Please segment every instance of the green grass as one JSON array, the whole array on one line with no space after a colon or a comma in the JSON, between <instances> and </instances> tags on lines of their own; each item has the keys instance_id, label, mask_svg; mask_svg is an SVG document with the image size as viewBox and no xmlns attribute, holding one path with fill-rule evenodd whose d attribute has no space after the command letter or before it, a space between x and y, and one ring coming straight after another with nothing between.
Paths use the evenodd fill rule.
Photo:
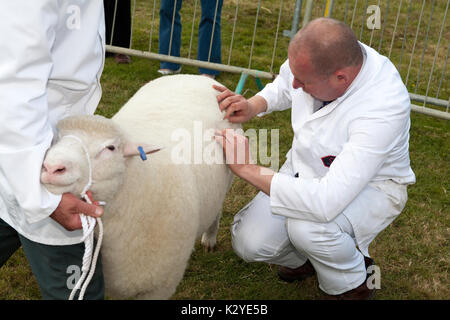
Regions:
<instances>
[{"instance_id":1,"label":"green grass","mask_svg":"<svg viewBox=\"0 0 450 320\"><path fill-rule=\"evenodd\" d=\"M411 165L417 177L417 183L408 188L409 199L403 213L371 243L370 251L381 271L381 289L377 293L377 299L450 299L449 262L450 217L449 213L450 175L450 122L415 113L411 114L410 149ZM238 177L226 197L216 251L206 254L198 242L184 277L172 299L313 299L322 297L316 278L310 278L300 284L287 284L277 279L275 266L261 263L246 263L236 256L231 248L230 227L234 214L256 194L257 190ZM133 58L131 65L118 65L108 57L102 78L103 96L97 112L110 118L144 83L158 77L159 61ZM40 293L21 248L0 270L0 299L40 299ZM258 45L254 50L252 68L270 71L273 44L279 5L278 1L262 1L259 22ZM239 1L240 9L230 64L247 67L257 2ZM280 129L280 166L284 161L284 156L290 147L292 136L289 110L249 121L243 128L255 128ZM137 1L133 48L147 49L149 44L152 8L152 1ZM445 1L437 1L427 50L425 55L423 72L417 93L425 93L430 69L445 7ZM223 62L227 63L236 1L225 1L223 12ZM405 80L421 1L413 1L413 9L400 71ZM193 8L191 2L185 1L182 11L183 31L182 56L188 57ZM435 95L443 65L442 59L448 44L444 41L439 52L439 58L431 84L431 93ZM286 57L287 38L280 36L273 66L275 73ZM290 29L294 1L283 1L283 15L280 30ZM391 57L394 63L398 64L404 28L398 29ZM236 74L222 73L217 80L234 89L240 77ZM393 30L386 28L381 52L387 55ZM361 27L363 1L359 1L359 10L354 23L354 29L358 36ZM335 1L334 16L344 20L344 1ZM255 82L249 78L245 88L245 96L249 97L257 92ZM393 25L399 1L391 1L389 24ZM448 78L444 78L439 97L449 99ZM157 20L155 20L152 48L153 53L157 50ZM408 6L404 1L399 26L404 26ZM423 48L423 33L417 43L415 56L420 56ZM319 16L323 10L323 1L318 1L312 16ZM191 57L196 57L196 33L193 38ZM184 66L183 73L197 73L197 68ZM370 32L363 30L363 41L369 43ZM373 40L378 46L380 31L375 31ZM430 9L428 5L425 17L422 23L428 20ZM411 92L415 89L410 80L408 87ZM417 79L412 68L410 79ZM348 11L347 22L351 19L352 11ZM418 63L414 60L413 66L418 70ZM448 39L448 30L442 39ZM382 1L382 11L386 4ZM349 0L351 8L354 2Z\"/></svg>"}]
</instances>

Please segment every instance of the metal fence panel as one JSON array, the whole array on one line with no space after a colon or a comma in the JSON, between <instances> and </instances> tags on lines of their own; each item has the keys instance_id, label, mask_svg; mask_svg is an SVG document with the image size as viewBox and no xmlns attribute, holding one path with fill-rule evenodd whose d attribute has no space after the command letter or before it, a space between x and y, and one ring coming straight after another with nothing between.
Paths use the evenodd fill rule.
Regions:
<instances>
[{"instance_id":1,"label":"metal fence panel","mask_svg":"<svg viewBox=\"0 0 450 320\"><path fill-rule=\"evenodd\" d=\"M211 54L212 36L207 62L194 59L196 53L197 29L201 16L201 0L183 0L181 10L182 14L181 21L184 38L189 38L189 44L182 43L180 57L158 54L158 40L160 1L138 0L104 0L114 2L114 9L113 33L116 31L117 2L128 2L131 18L131 33L128 47L112 45L113 34L107 41L107 51L177 63L208 68L226 72L242 73L260 78L273 79L277 71L286 58L289 41L299 26L307 23L311 19L325 15L345 22L352 28L360 41L369 45L390 59L397 67L410 93L414 105L413 110L449 119L450 91L447 84L449 45L448 11L450 0L343 0L307 1L233 0L224 0L221 13L222 25L222 63L211 63L209 59ZM258 46L263 38L273 39L271 48ZM247 53L236 52L236 41L242 44ZM216 4L215 21L218 8Z\"/></svg>"}]
</instances>

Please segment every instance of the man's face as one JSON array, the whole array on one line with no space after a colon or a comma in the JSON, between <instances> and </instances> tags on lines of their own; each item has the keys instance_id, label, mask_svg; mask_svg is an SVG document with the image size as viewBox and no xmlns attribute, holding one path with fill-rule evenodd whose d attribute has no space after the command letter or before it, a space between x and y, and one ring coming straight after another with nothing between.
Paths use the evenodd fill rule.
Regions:
<instances>
[{"instance_id":1,"label":"man's face","mask_svg":"<svg viewBox=\"0 0 450 320\"><path fill-rule=\"evenodd\" d=\"M294 79L292 85L294 89L302 88L304 92L319 100L326 101L330 101L339 97L338 88L335 87L334 75L324 77L322 76L317 76L312 67L307 55L288 53L290 69L294 76Z\"/></svg>"}]
</instances>

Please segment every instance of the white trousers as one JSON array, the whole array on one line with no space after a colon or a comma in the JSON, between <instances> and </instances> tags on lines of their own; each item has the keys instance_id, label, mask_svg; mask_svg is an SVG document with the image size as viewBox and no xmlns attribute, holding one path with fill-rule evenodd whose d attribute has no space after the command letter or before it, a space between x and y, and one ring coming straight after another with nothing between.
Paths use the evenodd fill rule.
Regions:
<instances>
[{"instance_id":1,"label":"white trousers","mask_svg":"<svg viewBox=\"0 0 450 320\"><path fill-rule=\"evenodd\" d=\"M289 218L272 214L270 208L270 198L265 194L261 192L236 215L231 230L233 248L237 255L248 262L263 262L275 264L292 268L296 268L303 265L308 258L316 270L320 289L329 294L336 295L355 288L363 283L367 277L363 254L357 249L352 226L344 214L340 214L336 219L328 223L321 223Z\"/></svg>"}]
</instances>

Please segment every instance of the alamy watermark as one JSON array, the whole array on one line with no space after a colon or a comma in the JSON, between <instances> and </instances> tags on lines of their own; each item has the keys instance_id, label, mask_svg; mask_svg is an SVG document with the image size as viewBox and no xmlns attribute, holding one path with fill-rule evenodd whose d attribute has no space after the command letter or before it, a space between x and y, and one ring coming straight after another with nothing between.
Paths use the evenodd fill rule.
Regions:
<instances>
[{"instance_id":1,"label":"alamy watermark","mask_svg":"<svg viewBox=\"0 0 450 320\"><path fill-rule=\"evenodd\" d=\"M268 144L269 136L269 129L248 129L245 131L242 129L226 129L226 138L217 135L217 129L209 128L204 129L202 121L194 121L192 130L185 128L179 128L172 131L171 141L176 143L171 149L171 161L175 164L245 164L249 151L249 163L255 164L259 162L263 166L269 166L273 171L278 171L279 167L279 129L270 129L270 149ZM229 155L227 149L227 157L224 156L223 148L216 139L216 137L224 139L225 143L231 143L235 135L244 136L248 141L248 149L246 144L242 143L236 145L234 149L234 155Z\"/></svg>"},{"instance_id":2,"label":"alamy watermark","mask_svg":"<svg viewBox=\"0 0 450 320\"><path fill-rule=\"evenodd\" d=\"M381 27L381 10L379 6L377 5L371 5L367 7L367 9L366 13L369 15L366 22L367 27L369 30L380 29Z\"/></svg>"},{"instance_id":3,"label":"alamy watermark","mask_svg":"<svg viewBox=\"0 0 450 320\"><path fill-rule=\"evenodd\" d=\"M66 27L70 30L79 30L81 27L81 10L79 6L77 5L69 5L67 8L66 13L68 16L66 20Z\"/></svg>"},{"instance_id":4,"label":"alamy watermark","mask_svg":"<svg viewBox=\"0 0 450 320\"><path fill-rule=\"evenodd\" d=\"M69 274L69 275L66 281L66 285L69 290L73 290L76 285L81 277L81 270L80 266L76 265L69 265L66 270L66 273Z\"/></svg>"},{"instance_id":5,"label":"alamy watermark","mask_svg":"<svg viewBox=\"0 0 450 320\"><path fill-rule=\"evenodd\" d=\"M368 289L381 289L381 270L379 266L375 265L369 265L367 269L367 274L368 276L366 282Z\"/></svg>"}]
</instances>

